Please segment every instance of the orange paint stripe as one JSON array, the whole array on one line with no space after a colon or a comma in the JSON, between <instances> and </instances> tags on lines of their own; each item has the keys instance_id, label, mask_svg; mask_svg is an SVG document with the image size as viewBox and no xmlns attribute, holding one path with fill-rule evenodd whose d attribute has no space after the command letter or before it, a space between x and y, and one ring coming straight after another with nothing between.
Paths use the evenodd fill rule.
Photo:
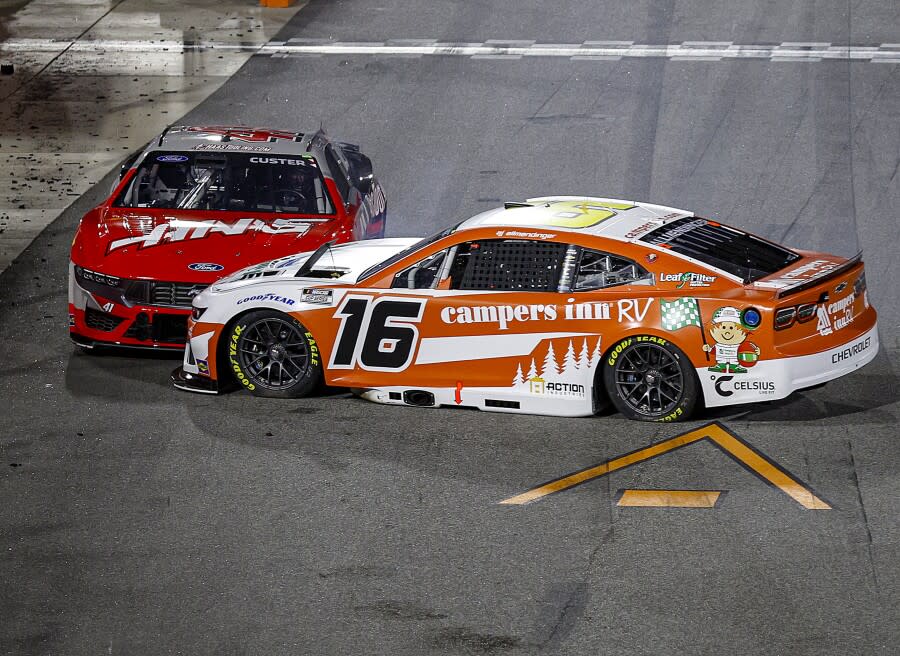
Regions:
<instances>
[{"instance_id":1,"label":"orange paint stripe","mask_svg":"<svg viewBox=\"0 0 900 656\"><path fill-rule=\"evenodd\" d=\"M807 509L826 510L832 509L830 505L818 497L809 489L783 471L761 455L717 425L712 425L706 428L708 436L737 459Z\"/></svg>"},{"instance_id":2,"label":"orange paint stripe","mask_svg":"<svg viewBox=\"0 0 900 656\"><path fill-rule=\"evenodd\" d=\"M664 441L554 480L499 502L503 505L523 505L615 471L669 452L684 446L706 439L712 441L738 462L767 482L789 496L806 509L829 510L831 506L816 495L805 485L767 458L717 424L711 424Z\"/></svg>"},{"instance_id":3,"label":"orange paint stripe","mask_svg":"<svg viewBox=\"0 0 900 656\"><path fill-rule=\"evenodd\" d=\"M622 495L617 504L624 507L663 507L686 508L713 508L721 495L721 491L687 490L643 490L629 489L623 491Z\"/></svg>"},{"instance_id":4,"label":"orange paint stripe","mask_svg":"<svg viewBox=\"0 0 900 656\"><path fill-rule=\"evenodd\" d=\"M561 491L584 482L668 452L694 442L704 439L706 435L704 431L694 431L605 462L593 467L585 469L537 487L515 496L504 500L498 503L505 505L522 505L556 492Z\"/></svg>"}]
</instances>

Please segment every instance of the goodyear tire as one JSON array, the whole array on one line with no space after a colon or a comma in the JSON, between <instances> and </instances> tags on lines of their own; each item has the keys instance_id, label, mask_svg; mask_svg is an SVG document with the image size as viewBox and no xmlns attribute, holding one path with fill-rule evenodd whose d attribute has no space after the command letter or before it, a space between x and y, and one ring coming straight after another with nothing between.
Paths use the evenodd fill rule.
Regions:
<instances>
[{"instance_id":1,"label":"goodyear tire","mask_svg":"<svg viewBox=\"0 0 900 656\"><path fill-rule=\"evenodd\" d=\"M646 335L636 335L621 340L606 353L603 365L604 385L613 404L622 414L631 419L646 421L680 421L691 417L698 400L699 385L693 366L685 354L676 346L664 338Z\"/></svg>"},{"instance_id":2,"label":"goodyear tire","mask_svg":"<svg viewBox=\"0 0 900 656\"><path fill-rule=\"evenodd\" d=\"M227 348L227 364L239 386L248 390L256 396L278 398L291 398L302 397L316 388L322 380L322 364L317 342L306 328L294 318L286 314L272 310L257 310L242 316L229 328Z\"/></svg>"}]
</instances>

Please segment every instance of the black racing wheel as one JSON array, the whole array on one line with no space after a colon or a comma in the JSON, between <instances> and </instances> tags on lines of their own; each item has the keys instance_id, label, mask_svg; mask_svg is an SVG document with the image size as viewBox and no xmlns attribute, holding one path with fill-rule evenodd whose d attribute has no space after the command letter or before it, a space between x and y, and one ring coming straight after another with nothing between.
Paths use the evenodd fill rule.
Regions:
<instances>
[{"instance_id":1,"label":"black racing wheel","mask_svg":"<svg viewBox=\"0 0 900 656\"><path fill-rule=\"evenodd\" d=\"M654 336L638 335L623 339L607 352L603 364L604 383L609 397L618 410L628 418L646 421L680 421L690 417L697 405L699 385L693 366L685 354L668 340Z\"/></svg>"},{"instance_id":2,"label":"black racing wheel","mask_svg":"<svg viewBox=\"0 0 900 656\"><path fill-rule=\"evenodd\" d=\"M228 364L238 383L256 396L282 398L302 397L317 387L323 378L323 368L317 343L309 331L299 322L289 315L272 310L257 310L240 317L231 327L228 336Z\"/></svg>"}]
</instances>

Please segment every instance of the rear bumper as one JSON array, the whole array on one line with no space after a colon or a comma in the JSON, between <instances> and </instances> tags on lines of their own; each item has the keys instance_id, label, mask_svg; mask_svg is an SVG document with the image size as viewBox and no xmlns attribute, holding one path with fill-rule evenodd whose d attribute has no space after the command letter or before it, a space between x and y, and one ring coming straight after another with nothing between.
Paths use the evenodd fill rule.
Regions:
<instances>
[{"instance_id":1,"label":"rear bumper","mask_svg":"<svg viewBox=\"0 0 900 656\"><path fill-rule=\"evenodd\" d=\"M712 407L781 399L796 391L822 384L849 374L872 361L877 355L879 348L877 323L873 322L870 328L836 347L814 354L760 361L743 371L712 372L707 368L697 368L697 374L702 386L707 407Z\"/></svg>"}]
</instances>

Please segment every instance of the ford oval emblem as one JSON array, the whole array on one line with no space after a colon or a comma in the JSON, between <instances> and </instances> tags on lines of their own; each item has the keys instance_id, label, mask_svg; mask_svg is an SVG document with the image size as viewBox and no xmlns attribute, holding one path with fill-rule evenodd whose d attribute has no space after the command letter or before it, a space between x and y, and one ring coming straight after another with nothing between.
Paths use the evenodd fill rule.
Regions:
<instances>
[{"instance_id":1,"label":"ford oval emblem","mask_svg":"<svg viewBox=\"0 0 900 656\"><path fill-rule=\"evenodd\" d=\"M160 162L169 163L177 163L189 161L189 157L182 155L176 155L162 155L156 157L156 161Z\"/></svg>"},{"instance_id":2,"label":"ford oval emblem","mask_svg":"<svg viewBox=\"0 0 900 656\"><path fill-rule=\"evenodd\" d=\"M193 263L188 266L190 270L202 272L215 272L223 270L225 266L215 263Z\"/></svg>"}]
</instances>

